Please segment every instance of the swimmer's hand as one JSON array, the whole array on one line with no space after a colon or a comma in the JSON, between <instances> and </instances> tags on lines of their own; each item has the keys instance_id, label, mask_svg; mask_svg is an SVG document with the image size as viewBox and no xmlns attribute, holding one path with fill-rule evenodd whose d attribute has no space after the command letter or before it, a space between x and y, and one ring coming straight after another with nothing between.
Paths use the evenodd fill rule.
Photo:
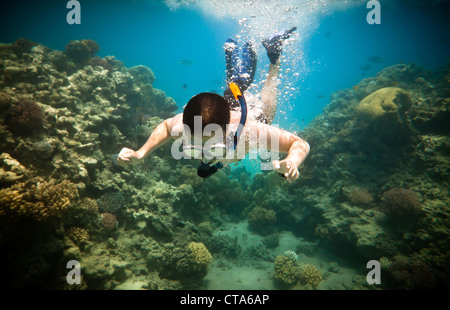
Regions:
<instances>
[{"instance_id":1,"label":"swimmer's hand","mask_svg":"<svg viewBox=\"0 0 450 310\"><path fill-rule=\"evenodd\" d=\"M134 164L138 163L141 158L141 157L138 152L128 148L123 148L120 152L117 158L117 164L121 165L122 166L126 166L130 164Z\"/></svg>"},{"instance_id":2,"label":"swimmer's hand","mask_svg":"<svg viewBox=\"0 0 450 310\"><path fill-rule=\"evenodd\" d=\"M294 164L288 159L285 159L281 161L273 161L272 163L273 167L276 171L284 176L288 182L292 183L293 182L299 177L299 172L297 166Z\"/></svg>"}]
</instances>

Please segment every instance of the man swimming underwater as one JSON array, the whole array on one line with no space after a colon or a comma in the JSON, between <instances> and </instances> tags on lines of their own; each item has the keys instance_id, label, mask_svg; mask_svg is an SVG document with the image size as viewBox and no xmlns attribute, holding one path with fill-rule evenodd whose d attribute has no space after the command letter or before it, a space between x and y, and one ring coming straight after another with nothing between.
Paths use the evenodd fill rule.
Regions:
<instances>
[{"instance_id":1,"label":"man swimming underwater","mask_svg":"<svg viewBox=\"0 0 450 310\"><path fill-rule=\"evenodd\" d=\"M256 69L257 58L251 43L244 45L241 62L237 57L237 43L229 38L225 44L225 50L227 69L227 88L222 96L212 93L201 93L191 98L185 107L183 112L171 118L167 119L157 126L145 144L137 151L124 147L119 154L117 160L118 164L123 166L136 163L172 139L177 139L178 145L181 145L183 157L187 158L202 159L201 164L198 169L198 176L203 177L209 177L227 164L238 161L243 158L256 145L253 141L265 141L264 148L271 151L287 153L287 157L280 161L272 160L272 168L290 182L295 181L299 176L298 168L308 155L310 148L309 144L294 134L271 125L276 113L277 103L277 78L280 67L280 57L283 43L297 27L278 32L263 41L270 63L268 75L260 95L262 104L258 106L257 102L249 102L252 114L247 120L247 104L243 94L253 81ZM172 155L176 149L172 146ZM236 153L241 149L240 156Z\"/></svg>"}]
</instances>

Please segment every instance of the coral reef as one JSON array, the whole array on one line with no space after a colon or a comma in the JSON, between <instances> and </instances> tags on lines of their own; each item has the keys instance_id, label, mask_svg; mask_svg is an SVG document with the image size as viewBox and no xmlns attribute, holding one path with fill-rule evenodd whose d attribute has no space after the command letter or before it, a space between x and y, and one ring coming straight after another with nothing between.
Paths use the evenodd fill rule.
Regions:
<instances>
[{"instance_id":1,"label":"coral reef","mask_svg":"<svg viewBox=\"0 0 450 310\"><path fill-rule=\"evenodd\" d=\"M450 271L447 265L450 245L448 178L450 146L448 96L449 67L432 73L413 65L399 65L388 67L351 88L334 93L324 111L298 134L309 143L313 151L302 166L300 179L292 184L285 182L274 172L254 173L241 166L227 168L205 180L196 176L196 162L174 160L167 145L158 149L143 162L125 169L114 164L110 157L125 146L136 149L144 143L154 128L177 109L176 103L162 91L152 87L156 77L151 70L143 66L128 68L112 56L97 57L98 44L90 40L71 41L64 51L53 50L22 38L11 44L0 44L0 216L0 277L3 285L12 288L66 288L64 266L68 260L75 259L81 262L84 289L177 289L204 288L208 281L203 281L211 269L250 266L265 272L274 270L275 284L282 288L325 288L327 279L340 274L342 264L325 262L316 266L330 266L323 275L315 266L300 264L297 255L306 260L320 259L319 250L325 250L336 256L336 261L342 255L355 265L358 273L368 260L388 256L392 262L380 258L386 275L382 288L418 289L449 286ZM231 234L227 227L235 224L247 230L247 222L251 232ZM292 234L300 244L286 245L285 232ZM344 288L369 288L354 281ZM276 256L282 247L297 251Z\"/></svg>"}]
</instances>

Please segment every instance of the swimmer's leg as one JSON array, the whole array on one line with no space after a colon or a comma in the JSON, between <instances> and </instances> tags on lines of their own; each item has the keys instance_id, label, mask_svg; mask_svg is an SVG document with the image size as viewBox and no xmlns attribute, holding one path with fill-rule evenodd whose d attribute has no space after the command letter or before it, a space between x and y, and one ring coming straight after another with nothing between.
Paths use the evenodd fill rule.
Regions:
<instances>
[{"instance_id":1,"label":"swimmer's leg","mask_svg":"<svg viewBox=\"0 0 450 310\"><path fill-rule=\"evenodd\" d=\"M238 45L237 44L233 39L229 38L225 43L224 45L225 53L226 66L227 80L227 85L231 82L232 78L237 76L237 64L238 60L237 53L237 49Z\"/></svg>"},{"instance_id":2,"label":"swimmer's leg","mask_svg":"<svg viewBox=\"0 0 450 310\"><path fill-rule=\"evenodd\" d=\"M280 61L278 60L276 64L270 64L268 75L261 92L261 100L263 104L262 109L262 113L266 123L267 122L270 125L275 117L277 109L277 89L279 82L278 76L280 67Z\"/></svg>"},{"instance_id":3,"label":"swimmer's leg","mask_svg":"<svg viewBox=\"0 0 450 310\"><path fill-rule=\"evenodd\" d=\"M242 66L240 72L240 77L243 85L240 91L244 91L249 88L254 79L256 71L257 61L257 55L255 51L251 42L247 42L243 48L242 57Z\"/></svg>"},{"instance_id":4,"label":"swimmer's leg","mask_svg":"<svg viewBox=\"0 0 450 310\"><path fill-rule=\"evenodd\" d=\"M290 29L278 32L263 41L263 44L266 49L270 62L271 62L266 81L261 92L261 99L263 103L262 111L263 117L268 124L271 124L276 115L277 107L277 87L279 83L278 77L280 66L280 59L283 41L289 37L292 32L296 30L296 26Z\"/></svg>"},{"instance_id":5,"label":"swimmer's leg","mask_svg":"<svg viewBox=\"0 0 450 310\"><path fill-rule=\"evenodd\" d=\"M239 64L236 53L237 45L232 39L228 39L225 44L225 53L227 69L227 88L224 93L224 98L229 102L232 107L240 105L235 99L228 85L232 82L236 83L239 87L242 93L248 89L253 82L256 71L257 59L257 55L253 47L252 43L248 42L244 45L241 61Z\"/></svg>"}]
</instances>

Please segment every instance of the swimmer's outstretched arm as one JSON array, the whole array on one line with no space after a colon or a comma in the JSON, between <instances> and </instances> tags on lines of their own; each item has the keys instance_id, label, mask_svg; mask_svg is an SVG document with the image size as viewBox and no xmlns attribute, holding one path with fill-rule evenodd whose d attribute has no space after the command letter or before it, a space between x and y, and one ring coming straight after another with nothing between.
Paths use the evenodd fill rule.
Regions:
<instances>
[{"instance_id":1,"label":"swimmer's outstretched arm","mask_svg":"<svg viewBox=\"0 0 450 310\"><path fill-rule=\"evenodd\" d=\"M174 117L167 119L158 125L152 133L144 145L137 151L127 148L122 149L118 156L117 162L121 165L133 164L143 159L148 155L169 141L173 138L171 134L177 131L173 129L182 125L182 114L179 114Z\"/></svg>"},{"instance_id":2,"label":"swimmer's outstretched arm","mask_svg":"<svg viewBox=\"0 0 450 310\"><path fill-rule=\"evenodd\" d=\"M286 158L280 161L276 160L272 162L274 169L278 172L283 174L289 182L295 181L299 176L298 168L300 165L306 158L310 151L310 147L308 143L299 137L287 131L268 125L257 122L252 125L257 127L258 137L259 141L267 141L267 149L275 152L286 153L288 154Z\"/></svg>"}]
</instances>

